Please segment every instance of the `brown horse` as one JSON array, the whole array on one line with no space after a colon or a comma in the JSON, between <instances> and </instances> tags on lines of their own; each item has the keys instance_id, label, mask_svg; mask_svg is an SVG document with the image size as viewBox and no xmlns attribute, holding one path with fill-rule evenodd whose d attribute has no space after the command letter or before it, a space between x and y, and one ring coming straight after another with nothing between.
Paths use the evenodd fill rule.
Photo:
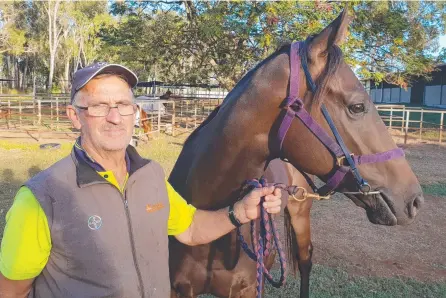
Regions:
<instances>
[{"instance_id":1,"label":"brown horse","mask_svg":"<svg viewBox=\"0 0 446 298\"><path fill-rule=\"evenodd\" d=\"M138 124L137 126L143 129L144 133L148 140L150 140L150 136L149 132L152 131L152 124L147 113L142 109L140 105L136 104L137 108L137 113L139 114Z\"/></svg>"},{"instance_id":2,"label":"brown horse","mask_svg":"<svg viewBox=\"0 0 446 298\"><path fill-rule=\"evenodd\" d=\"M175 189L189 202L201 209L217 209L225 207L239 199L240 187L245 180L265 176L269 181L309 187L305 180L294 168L317 176L330 185L333 177L343 169L345 160L349 161L350 169L336 185L335 191L343 193L359 206L365 209L368 219L373 223L387 225L405 225L413 221L423 202L421 187L405 158L400 155L385 159L395 153L398 149L363 86L342 58L342 53L338 46L346 32L349 21L344 11L340 16L318 34L307 39L298 53L307 64L303 64L298 75L292 76L291 45L283 47L262 62L247 74L243 78L226 97L221 106L212 113L204 123L193 132L186 142L169 178ZM170 265L172 297L195 297L200 294L210 293L219 297L256 297L256 264L242 251L235 231L208 245L188 247L170 237ZM301 275L301 297L309 297L309 280L312 251L309 214L312 202L308 199L302 202L288 199L284 192L287 225L286 236L291 243L292 261L297 264ZM283 115L293 110L283 104L284 100L293 96L289 89L297 84L300 88L296 94L303 104L294 108L300 111L310 111L310 117L314 123L310 126L308 120L293 119L277 151L277 137L282 128L280 120ZM357 171L349 153L339 159L328 145L320 140L321 130L330 140L342 138L346 148L355 153ZM249 239L250 227L245 224L240 230L245 239ZM358 155L362 155L364 163L371 155L380 161L363 165ZM272 255L265 260L266 267L270 269L276 256ZM325 112L330 114L334 128L329 125ZM279 157L288 159L292 166L280 161ZM313 130L317 126L321 129L316 135ZM310 78L316 82L316 90Z\"/></svg>"},{"instance_id":3,"label":"brown horse","mask_svg":"<svg viewBox=\"0 0 446 298\"><path fill-rule=\"evenodd\" d=\"M11 119L11 109L9 108L4 108L0 107L0 119L4 118L6 122L7 127L8 129L10 128L9 123Z\"/></svg>"}]
</instances>

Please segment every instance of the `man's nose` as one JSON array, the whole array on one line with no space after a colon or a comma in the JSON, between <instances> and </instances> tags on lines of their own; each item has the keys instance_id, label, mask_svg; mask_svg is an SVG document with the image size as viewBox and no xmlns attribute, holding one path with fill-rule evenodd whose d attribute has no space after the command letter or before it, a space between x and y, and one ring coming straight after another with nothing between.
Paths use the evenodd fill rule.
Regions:
<instances>
[{"instance_id":1,"label":"man's nose","mask_svg":"<svg viewBox=\"0 0 446 298\"><path fill-rule=\"evenodd\" d=\"M120 124L122 121L122 117L119 112L117 107L111 107L109 113L106 118L107 121L116 124Z\"/></svg>"}]
</instances>

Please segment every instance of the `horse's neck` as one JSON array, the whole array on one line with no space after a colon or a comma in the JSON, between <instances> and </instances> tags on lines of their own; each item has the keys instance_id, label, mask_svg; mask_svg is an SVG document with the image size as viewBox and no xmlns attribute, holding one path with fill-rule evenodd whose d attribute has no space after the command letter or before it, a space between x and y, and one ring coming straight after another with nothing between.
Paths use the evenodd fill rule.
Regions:
<instances>
[{"instance_id":1,"label":"horse's neck","mask_svg":"<svg viewBox=\"0 0 446 298\"><path fill-rule=\"evenodd\" d=\"M260 138L258 133L251 133L253 124L243 123L237 127L233 127L233 121L222 112L210 123L200 131L198 136L188 144L183 156L179 158L176 171L188 169L183 177L176 176L176 183L185 184L181 195L185 195L187 200L200 208L220 208L226 205L235 198L237 190L246 179L258 178L262 175L266 161L265 157L268 151L267 144L267 132Z\"/></svg>"}]
</instances>

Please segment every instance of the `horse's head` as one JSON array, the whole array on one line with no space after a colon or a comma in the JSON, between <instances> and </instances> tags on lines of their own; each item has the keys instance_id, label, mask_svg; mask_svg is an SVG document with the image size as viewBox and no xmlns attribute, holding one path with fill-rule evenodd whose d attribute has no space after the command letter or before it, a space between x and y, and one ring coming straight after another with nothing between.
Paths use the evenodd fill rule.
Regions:
<instances>
[{"instance_id":1,"label":"horse's head","mask_svg":"<svg viewBox=\"0 0 446 298\"><path fill-rule=\"evenodd\" d=\"M282 113L288 112L292 117L286 116L277 118L276 128L287 118L294 118L284 134L283 127L279 128L279 142L283 142L281 148L281 154L300 170L316 175L340 192L343 192L359 206L364 208L371 222L384 225L408 224L414 219L423 202L423 197L420 184L403 155L394 142L365 89L348 65L343 61L341 52L338 45L345 35L349 21L344 11L340 16L317 35L310 38L299 46L298 65L299 72L293 77L298 83L298 88L291 86L295 84L289 66L283 75L276 75L276 81L290 78L287 88L289 98L293 98L293 88L296 92L297 101L287 101L290 105L282 104ZM328 192L334 188L329 186L324 189ZM329 126L330 117L335 128ZM356 174L351 169L355 167L359 170ZM305 114L292 114L300 110ZM340 137L334 138L337 130ZM343 150L342 142L348 150ZM349 152L355 154L351 159ZM347 151L348 159L343 155Z\"/></svg>"}]
</instances>

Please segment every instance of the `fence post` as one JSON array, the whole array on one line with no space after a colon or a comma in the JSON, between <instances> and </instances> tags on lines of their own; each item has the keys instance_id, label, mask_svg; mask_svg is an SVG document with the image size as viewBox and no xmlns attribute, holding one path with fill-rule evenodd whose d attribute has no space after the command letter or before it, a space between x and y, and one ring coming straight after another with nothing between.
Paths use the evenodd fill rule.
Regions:
<instances>
[{"instance_id":1,"label":"fence post","mask_svg":"<svg viewBox=\"0 0 446 298\"><path fill-rule=\"evenodd\" d=\"M37 125L36 124L35 116L37 115L36 110L36 99L37 101L36 97L37 98L34 94L33 101L33 126Z\"/></svg>"},{"instance_id":2,"label":"fence post","mask_svg":"<svg viewBox=\"0 0 446 298\"><path fill-rule=\"evenodd\" d=\"M405 106L403 106L402 116L401 123L401 134L404 130L404 122L405 110Z\"/></svg>"},{"instance_id":3,"label":"fence post","mask_svg":"<svg viewBox=\"0 0 446 298\"><path fill-rule=\"evenodd\" d=\"M393 108L391 105L390 110L390 115L389 128L391 131L392 127L393 113Z\"/></svg>"},{"instance_id":4,"label":"fence post","mask_svg":"<svg viewBox=\"0 0 446 298\"><path fill-rule=\"evenodd\" d=\"M158 137L161 133L161 106L163 106L161 102L158 102Z\"/></svg>"},{"instance_id":5,"label":"fence post","mask_svg":"<svg viewBox=\"0 0 446 298\"><path fill-rule=\"evenodd\" d=\"M406 122L405 133L404 144L408 143L407 142L408 130L410 115L410 111L407 111L406 118Z\"/></svg>"},{"instance_id":6,"label":"fence post","mask_svg":"<svg viewBox=\"0 0 446 298\"><path fill-rule=\"evenodd\" d=\"M195 101L194 108L194 130L197 126L197 107L198 103L196 102Z\"/></svg>"},{"instance_id":7,"label":"fence post","mask_svg":"<svg viewBox=\"0 0 446 298\"><path fill-rule=\"evenodd\" d=\"M41 125L41 120L42 116L41 111L41 100L39 100L41 99L37 100L38 106L38 115L37 113L38 119L38 125Z\"/></svg>"},{"instance_id":8,"label":"fence post","mask_svg":"<svg viewBox=\"0 0 446 298\"><path fill-rule=\"evenodd\" d=\"M173 106L172 121L172 136L175 136L175 113L176 115L175 108L175 101L173 101Z\"/></svg>"},{"instance_id":9,"label":"fence post","mask_svg":"<svg viewBox=\"0 0 446 298\"><path fill-rule=\"evenodd\" d=\"M10 124L10 120L12 119L10 119L12 114L11 111L11 106L10 99L8 99L8 109L6 117L7 121L7 126L9 130Z\"/></svg>"},{"instance_id":10,"label":"fence post","mask_svg":"<svg viewBox=\"0 0 446 298\"><path fill-rule=\"evenodd\" d=\"M52 130L54 128L53 121L53 101L51 98L50 103L50 126Z\"/></svg>"},{"instance_id":11,"label":"fence post","mask_svg":"<svg viewBox=\"0 0 446 298\"><path fill-rule=\"evenodd\" d=\"M420 129L419 138L420 142L422 138L422 134L423 120L423 109L421 112L420 119L420 123L419 127Z\"/></svg>"},{"instance_id":12,"label":"fence post","mask_svg":"<svg viewBox=\"0 0 446 298\"><path fill-rule=\"evenodd\" d=\"M22 102L21 100L17 101L19 102L19 123L21 127L22 124Z\"/></svg>"},{"instance_id":13,"label":"fence post","mask_svg":"<svg viewBox=\"0 0 446 298\"><path fill-rule=\"evenodd\" d=\"M56 99L56 130L59 130L59 100L57 96Z\"/></svg>"},{"instance_id":14,"label":"fence post","mask_svg":"<svg viewBox=\"0 0 446 298\"><path fill-rule=\"evenodd\" d=\"M439 142L441 145L442 139L443 123L444 117L444 112L441 113L440 126Z\"/></svg>"}]
</instances>

